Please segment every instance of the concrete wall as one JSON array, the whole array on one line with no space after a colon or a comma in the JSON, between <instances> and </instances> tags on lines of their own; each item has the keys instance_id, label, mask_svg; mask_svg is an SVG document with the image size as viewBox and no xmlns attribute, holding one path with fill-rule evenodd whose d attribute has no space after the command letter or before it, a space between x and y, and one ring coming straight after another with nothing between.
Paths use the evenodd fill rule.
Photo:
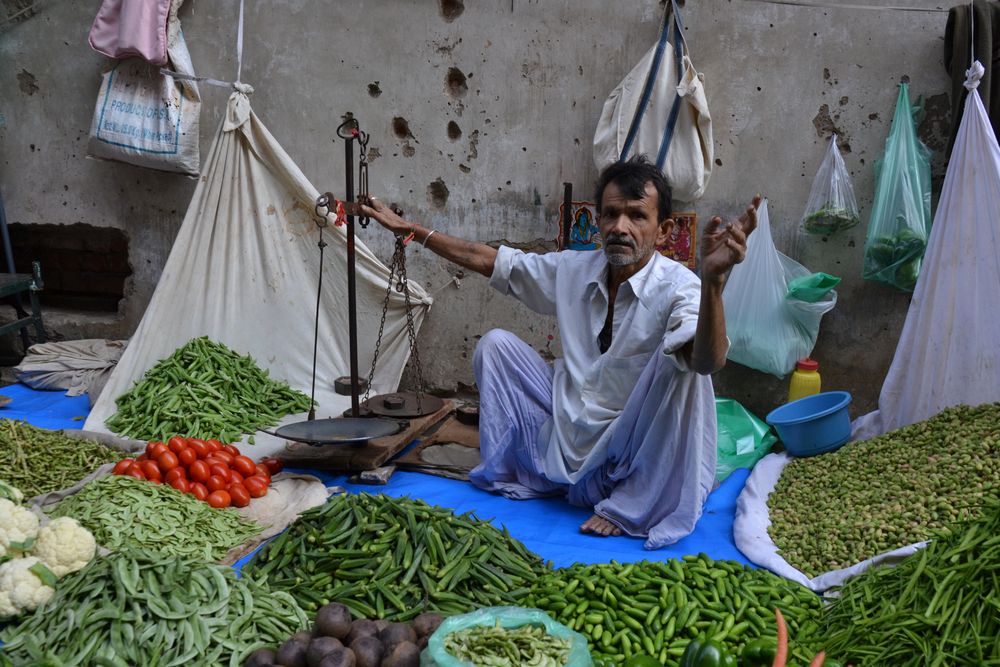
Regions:
<instances>
[{"instance_id":1,"label":"concrete wall","mask_svg":"<svg viewBox=\"0 0 1000 667\"><path fill-rule=\"evenodd\" d=\"M662 7L656 0L472 0L331 2L320 0L248 0L242 79L256 87L252 101L259 116L319 190L342 188L343 154L333 132L345 112L352 112L371 135L371 189L426 225L465 237L538 249L552 248L564 180L589 195L596 175L589 146L605 97L656 38ZM714 124L717 166L708 192L697 208L701 220L737 212L756 191L769 196L776 245L811 268L843 276L838 307L826 317L816 350L826 387L852 391L855 416L873 408L905 316L909 295L860 279L863 241L873 189L873 168L887 135L900 80L909 79L912 94L928 97L928 115L920 132L932 150L939 184L950 115L942 53L946 13L797 7L744 0L691 0L684 11L692 60L705 77ZM83 157L101 71L109 62L89 49L85 39L99 1L41 2L34 14L0 32L0 177L9 222L110 225L127 231L133 275L117 316L101 317L52 313L50 321L64 337L130 335L149 300L195 184L185 177ZM419 248L408 254L410 271L438 299L419 337L424 372L431 385L450 390L472 382L470 359L477 337L493 326L509 327L543 350L555 324L490 291L477 275L450 282L460 271ZM829 135L835 129L843 138L844 158L853 175L864 225L833 237L796 239L795 228ZM198 73L231 81L235 71L236 0L187 0L180 15ZM781 401L787 382L731 364L716 377L717 390L763 413ZM202 151L206 155L229 93L203 86ZM392 237L372 227L360 237L388 261ZM20 0L2 0L8 11Z\"/></svg>"}]
</instances>

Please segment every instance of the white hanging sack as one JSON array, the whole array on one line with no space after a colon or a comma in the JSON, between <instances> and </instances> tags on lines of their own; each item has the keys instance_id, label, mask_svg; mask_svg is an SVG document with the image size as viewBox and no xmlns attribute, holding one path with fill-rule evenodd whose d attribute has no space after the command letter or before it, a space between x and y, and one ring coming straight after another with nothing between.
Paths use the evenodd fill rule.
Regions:
<instances>
[{"instance_id":1,"label":"white hanging sack","mask_svg":"<svg viewBox=\"0 0 1000 667\"><path fill-rule=\"evenodd\" d=\"M697 201L704 193L713 169L714 154L711 119L704 87L704 76L694 69L683 34L683 27L676 0L672 0L666 9L658 41L612 92L605 103L594 137L594 160L598 171L617 161L644 154L661 169L671 187L674 200L688 204Z\"/></svg>"}]
</instances>

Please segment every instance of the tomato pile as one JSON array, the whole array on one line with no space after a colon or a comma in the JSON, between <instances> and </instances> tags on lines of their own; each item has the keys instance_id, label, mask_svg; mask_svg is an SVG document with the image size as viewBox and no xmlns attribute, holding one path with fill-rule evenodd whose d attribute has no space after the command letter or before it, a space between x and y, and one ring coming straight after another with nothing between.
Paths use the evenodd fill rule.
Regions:
<instances>
[{"instance_id":1,"label":"tomato pile","mask_svg":"<svg viewBox=\"0 0 1000 667\"><path fill-rule=\"evenodd\" d=\"M281 461L273 458L263 459L259 464L243 454L234 446L213 439L205 440L175 436L167 442L149 441L144 454L135 459L123 459L114 467L113 474L130 476L157 484L165 483L184 493L188 493L216 508L247 506L252 499L266 495L273 474L281 471Z\"/></svg>"}]
</instances>

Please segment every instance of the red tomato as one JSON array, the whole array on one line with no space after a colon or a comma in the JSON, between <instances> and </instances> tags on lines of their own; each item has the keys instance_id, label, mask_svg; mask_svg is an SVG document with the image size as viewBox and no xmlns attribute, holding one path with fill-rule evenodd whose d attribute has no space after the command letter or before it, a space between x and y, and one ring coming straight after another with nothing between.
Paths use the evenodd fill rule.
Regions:
<instances>
[{"instance_id":1,"label":"red tomato","mask_svg":"<svg viewBox=\"0 0 1000 667\"><path fill-rule=\"evenodd\" d=\"M136 465L132 465L125 474L134 478L144 480L146 479L146 477L142 470L140 466Z\"/></svg>"},{"instance_id":2,"label":"red tomato","mask_svg":"<svg viewBox=\"0 0 1000 667\"><path fill-rule=\"evenodd\" d=\"M189 448L194 451L199 459L205 458L210 452L208 445L203 440L195 439L189 439Z\"/></svg>"},{"instance_id":3,"label":"red tomato","mask_svg":"<svg viewBox=\"0 0 1000 667\"><path fill-rule=\"evenodd\" d=\"M209 439L205 441L207 446L211 452L219 451L223 447L220 441L213 439Z\"/></svg>"},{"instance_id":4,"label":"red tomato","mask_svg":"<svg viewBox=\"0 0 1000 667\"><path fill-rule=\"evenodd\" d=\"M244 478L240 473L234 470L231 470L228 477L230 484L238 484L242 485Z\"/></svg>"},{"instance_id":5,"label":"red tomato","mask_svg":"<svg viewBox=\"0 0 1000 667\"><path fill-rule=\"evenodd\" d=\"M218 476L223 478L228 479L230 471L229 467L222 463L213 463L209 465L210 471L212 476Z\"/></svg>"},{"instance_id":6,"label":"red tomato","mask_svg":"<svg viewBox=\"0 0 1000 667\"><path fill-rule=\"evenodd\" d=\"M165 472L178 466L179 462L176 454L170 450L161 454L157 459L160 469Z\"/></svg>"},{"instance_id":7,"label":"red tomato","mask_svg":"<svg viewBox=\"0 0 1000 667\"><path fill-rule=\"evenodd\" d=\"M145 453L136 458L136 462L140 462L144 461L149 460L149 458Z\"/></svg>"},{"instance_id":8,"label":"red tomato","mask_svg":"<svg viewBox=\"0 0 1000 667\"><path fill-rule=\"evenodd\" d=\"M178 436L173 436L168 440L167 445L170 450L175 453L187 447L187 443L184 437Z\"/></svg>"},{"instance_id":9,"label":"red tomato","mask_svg":"<svg viewBox=\"0 0 1000 667\"><path fill-rule=\"evenodd\" d=\"M261 460L261 464L266 467L270 474L273 475L279 473L283 468L283 462L279 458L269 457Z\"/></svg>"},{"instance_id":10,"label":"red tomato","mask_svg":"<svg viewBox=\"0 0 1000 667\"><path fill-rule=\"evenodd\" d=\"M240 452L236 446L231 444L226 444L222 446L222 449L230 454L235 458L235 457L240 455Z\"/></svg>"},{"instance_id":11,"label":"red tomato","mask_svg":"<svg viewBox=\"0 0 1000 667\"><path fill-rule=\"evenodd\" d=\"M232 464L232 468L244 476L250 476L256 473L256 464L248 457L241 455L235 458Z\"/></svg>"},{"instance_id":12,"label":"red tomato","mask_svg":"<svg viewBox=\"0 0 1000 667\"><path fill-rule=\"evenodd\" d=\"M247 489L241 484L232 484L227 488L232 500L232 504L236 507L244 507L250 504L251 497Z\"/></svg>"},{"instance_id":13,"label":"red tomato","mask_svg":"<svg viewBox=\"0 0 1000 667\"><path fill-rule=\"evenodd\" d=\"M206 484L209 491L213 492L218 490L227 488L229 485L228 477L224 478L216 475L212 475Z\"/></svg>"},{"instance_id":14,"label":"red tomato","mask_svg":"<svg viewBox=\"0 0 1000 667\"><path fill-rule=\"evenodd\" d=\"M208 491L206 487L202 484L198 482L191 482L189 485L189 493L195 497L200 500L205 500L208 495Z\"/></svg>"},{"instance_id":15,"label":"red tomato","mask_svg":"<svg viewBox=\"0 0 1000 667\"><path fill-rule=\"evenodd\" d=\"M260 498L267 494L267 483L262 477L255 475L245 479L243 484L253 498Z\"/></svg>"},{"instance_id":16,"label":"red tomato","mask_svg":"<svg viewBox=\"0 0 1000 667\"><path fill-rule=\"evenodd\" d=\"M191 448L188 448L181 451L177 454L178 460L180 465L185 467L189 466L199 459L195 450Z\"/></svg>"},{"instance_id":17,"label":"red tomato","mask_svg":"<svg viewBox=\"0 0 1000 667\"><path fill-rule=\"evenodd\" d=\"M116 475L121 475L126 474L128 469L133 463L133 459L126 458L119 461L115 466L112 473Z\"/></svg>"},{"instance_id":18,"label":"red tomato","mask_svg":"<svg viewBox=\"0 0 1000 667\"><path fill-rule=\"evenodd\" d=\"M183 478L179 477L167 483L171 486L181 492L186 493L190 490L190 485L188 481Z\"/></svg>"},{"instance_id":19,"label":"red tomato","mask_svg":"<svg viewBox=\"0 0 1000 667\"><path fill-rule=\"evenodd\" d=\"M264 478L270 483L271 474L268 468L262 463L257 463L259 464L255 464L256 475Z\"/></svg>"},{"instance_id":20,"label":"red tomato","mask_svg":"<svg viewBox=\"0 0 1000 667\"><path fill-rule=\"evenodd\" d=\"M149 459L154 459L167 447L164 443L156 441L150 441L145 448L145 453Z\"/></svg>"},{"instance_id":21,"label":"red tomato","mask_svg":"<svg viewBox=\"0 0 1000 667\"><path fill-rule=\"evenodd\" d=\"M211 474L208 464L203 461L196 461L190 466L188 471L190 479L202 483L207 482Z\"/></svg>"},{"instance_id":22,"label":"red tomato","mask_svg":"<svg viewBox=\"0 0 1000 667\"><path fill-rule=\"evenodd\" d=\"M186 479L186 472L183 468L179 466L170 470L164 475L164 481L169 484L173 482L173 480L178 479Z\"/></svg>"},{"instance_id":23,"label":"red tomato","mask_svg":"<svg viewBox=\"0 0 1000 667\"><path fill-rule=\"evenodd\" d=\"M229 452L222 450L213 453L212 457L220 459L226 462L227 465L231 464L236 457Z\"/></svg>"},{"instance_id":24,"label":"red tomato","mask_svg":"<svg viewBox=\"0 0 1000 667\"><path fill-rule=\"evenodd\" d=\"M221 489L212 492L207 498L209 505L215 508L225 508L230 506L231 502L231 495L226 491Z\"/></svg>"},{"instance_id":25,"label":"red tomato","mask_svg":"<svg viewBox=\"0 0 1000 667\"><path fill-rule=\"evenodd\" d=\"M162 484L162 479L158 477L151 477L147 479L147 481L153 484L159 485Z\"/></svg>"},{"instance_id":26,"label":"red tomato","mask_svg":"<svg viewBox=\"0 0 1000 667\"><path fill-rule=\"evenodd\" d=\"M155 479L162 480L162 475L157 463L153 461L148 460L141 463L141 468L147 479Z\"/></svg>"}]
</instances>

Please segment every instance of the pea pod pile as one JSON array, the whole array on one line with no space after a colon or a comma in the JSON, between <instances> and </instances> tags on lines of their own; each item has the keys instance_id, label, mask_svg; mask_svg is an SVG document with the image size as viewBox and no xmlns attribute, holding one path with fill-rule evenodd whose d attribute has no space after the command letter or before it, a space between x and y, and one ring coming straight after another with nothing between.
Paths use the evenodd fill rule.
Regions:
<instances>
[{"instance_id":1,"label":"pea pod pile","mask_svg":"<svg viewBox=\"0 0 1000 667\"><path fill-rule=\"evenodd\" d=\"M495 626L476 626L452 633L444 638L444 648L453 656L477 666L514 667L525 665L540 667L555 667L567 664L571 645L568 639L549 635L544 627L527 624L516 628L503 628L498 620Z\"/></svg>"},{"instance_id":2,"label":"pea pod pile","mask_svg":"<svg viewBox=\"0 0 1000 667\"><path fill-rule=\"evenodd\" d=\"M88 483L75 494L64 499L49 514L54 517L71 516L93 533L98 543L113 550L129 547L140 547L176 556L198 557L207 560L220 560L230 548L244 543L263 530L260 526L242 517L234 509L216 509L190 495L182 493L167 485L155 484L125 476L109 475Z\"/></svg>"},{"instance_id":3,"label":"pea pod pile","mask_svg":"<svg viewBox=\"0 0 1000 667\"><path fill-rule=\"evenodd\" d=\"M436 611L448 615L464 613L478 607L518 603L536 576L546 570L540 559L507 533L468 514L457 516L450 510L428 505L422 501L378 495L361 494L336 496L327 503L303 513L287 531L263 548L243 570L255 575L266 575L273 588L291 591L310 612L332 601L346 605L356 617L406 621L425 611Z\"/></svg>"},{"instance_id":4,"label":"pea pod pile","mask_svg":"<svg viewBox=\"0 0 1000 667\"><path fill-rule=\"evenodd\" d=\"M774 607L780 608L795 636L812 636L821 618L821 599L806 588L762 570L755 570L732 561L714 561L701 554L677 560L620 564L575 565L540 577L522 606L539 608L549 613L556 620L588 637L594 661L604 665L620 663L635 655L647 655L670 667L676 667L688 644L701 634L722 643L731 653L738 654L748 642L762 636L775 637ZM807 662L812 655L808 647L798 644L792 653Z\"/></svg>"},{"instance_id":5,"label":"pea pod pile","mask_svg":"<svg viewBox=\"0 0 1000 667\"><path fill-rule=\"evenodd\" d=\"M809 576L846 567L896 548L928 539L934 530L977 514L981 498L997 495L1000 479L1000 404L989 404L973 408L962 406L947 409L935 417L865 441L848 444L832 454L793 460L784 470L768 501L771 524L768 531L786 561Z\"/></svg>"},{"instance_id":6,"label":"pea pod pile","mask_svg":"<svg viewBox=\"0 0 1000 667\"><path fill-rule=\"evenodd\" d=\"M20 421L2 419L0 423L0 478L22 491L27 498L71 486L103 464L117 461L126 454L96 442L64 436L61 432L40 429Z\"/></svg>"},{"instance_id":7,"label":"pea pod pile","mask_svg":"<svg viewBox=\"0 0 1000 667\"><path fill-rule=\"evenodd\" d=\"M119 434L143 440L165 440L178 434L200 439L217 439L227 443L239 441L244 433L253 433L259 428L276 425L284 415L309 410L309 397L281 382L273 380L249 355L242 356L222 344L201 337L193 339L151 368L135 386L116 400L118 410L107 422L107 427Z\"/></svg>"},{"instance_id":8,"label":"pea pod pile","mask_svg":"<svg viewBox=\"0 0 1000 667\"><path fill-rule=\"evenodd\" d=\"M238 579L231 568L184 559L169 558L151 552L137 551L112 554L92 561L86 568L61 580L54 596L31 616L1 632L0 665L102 665L110 667L148 666L241 665L244 658L259 647L276 643L308 624L304 613L289 594L269 591L265 586L247 578Z\"/></svg>"},{"instance_id":9,"label":"pea pod pile","mask_svg":"<svg viewBox=\"0 0 1000 667\"><path fill-rule=\"evenodd\" d=\"M991 499L984 502L984 511L979 519L934 536L928 546L896 566L870 569L847 583L826 615L822 640L826 648L856 665L962 665L975 666L1000 664L1000 501Z\"/></svg>"}]
</instances>

